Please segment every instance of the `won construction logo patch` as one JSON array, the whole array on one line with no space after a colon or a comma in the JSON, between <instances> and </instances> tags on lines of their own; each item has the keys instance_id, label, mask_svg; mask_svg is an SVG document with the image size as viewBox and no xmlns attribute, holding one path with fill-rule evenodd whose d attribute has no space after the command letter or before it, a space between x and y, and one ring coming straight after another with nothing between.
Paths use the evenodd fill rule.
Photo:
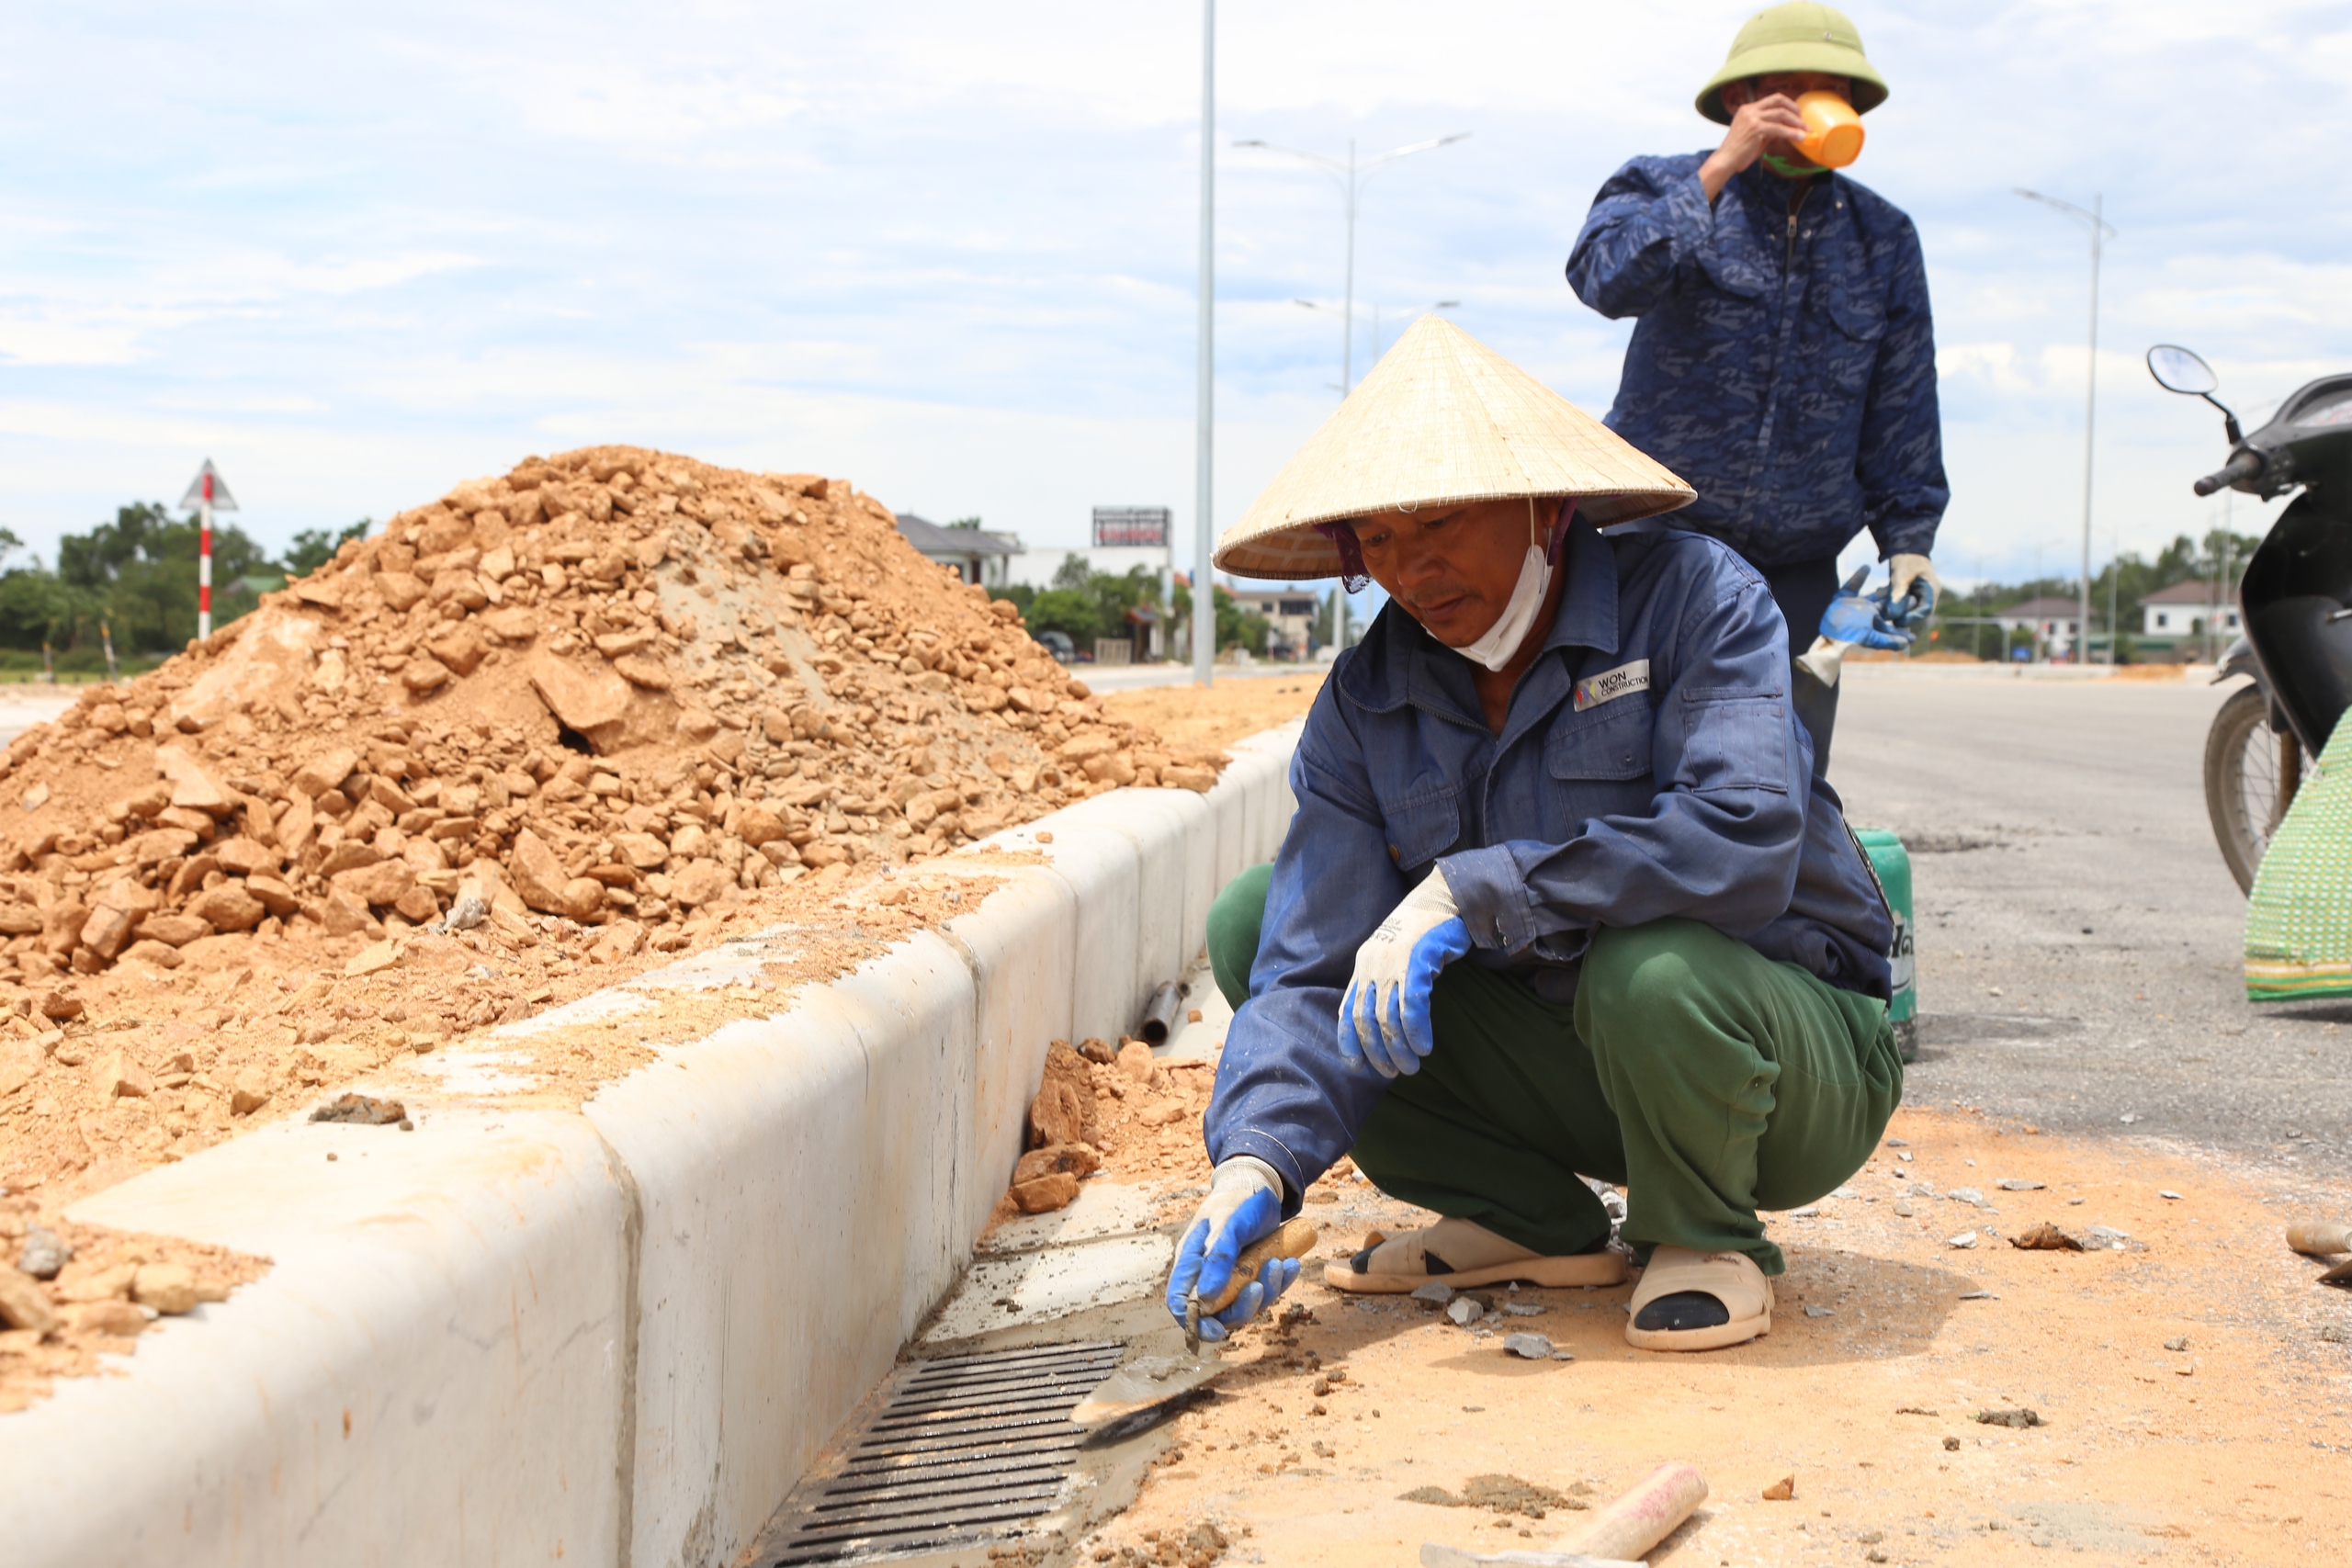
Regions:
<instances>
[{"instance_id":1,"label":"won construction logo patch","mask_svg":"<svg viewBox=\"0 0 2352 1568\"><path fill-rule=\"evenodd\" d=\"M1650 684L1650 662L1646 660L1637 660L1577 682L1574 691L1573 706L1577 713L1625 695L1648 691Z\"/></svg>"}]
</instances>

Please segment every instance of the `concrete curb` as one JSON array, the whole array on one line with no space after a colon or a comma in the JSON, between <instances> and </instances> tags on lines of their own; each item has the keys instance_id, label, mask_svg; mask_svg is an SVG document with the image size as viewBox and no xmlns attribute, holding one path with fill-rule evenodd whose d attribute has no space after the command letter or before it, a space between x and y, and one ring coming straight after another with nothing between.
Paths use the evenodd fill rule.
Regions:
<instances>
[{"instance_id":1,"label":"concrete curb","mask_svg":"<svg viewBox=\"0 0 2352 1568\"><path fill-rule=\"evenodd\" d=\"M689 1568L729 1564L960 1273L1020 1151L1026 1102L1050 1037L1117 1036L1155 986L1188 966L1216 890L1246 865L1273 854L1294 807L1286 778L1295 726L1246 740L1211 793L1130 790L1095 798L991 840L1045 864L926 863L1001 879L972 910L763 1018L740 1020L674 1045L574 1113L452 1097L413 1133L284 1122L92 1197L76 1217L266 1252L278 1264L266 1279L154 1333L115 1377L62 1381L52 1398L0 1421L0 1469L17 1503L5 1536L11 1568L164 1560L186 1565L570 1562ZM530 1021L626 1016L654 991L710 987L755 969L784 931L729 943Z\"/></svg>"}]
</instances>

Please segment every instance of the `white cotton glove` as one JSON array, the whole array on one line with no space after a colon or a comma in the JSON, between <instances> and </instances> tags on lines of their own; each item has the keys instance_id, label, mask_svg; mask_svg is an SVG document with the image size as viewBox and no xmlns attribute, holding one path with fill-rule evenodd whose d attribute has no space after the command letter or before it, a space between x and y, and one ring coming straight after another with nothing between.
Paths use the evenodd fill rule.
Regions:
<instances>
[{"instance_id":1,"label":"white cotton glove","mask_svg":"<svg viewBox=\"0 0 2352 1568\"><path fill-rule=\"evenodd\" d=\"M1186 1322L1188 1299L1194 1295L1213 1301L1229 1283L1240 1251L1272 1231L1280 1222L1283 1186L1272 1167L1254 1156L1236 1156L1217 1164L1208 1194L1179 1243L1164 1303L1178 1323ZM1216 1341L1265 1308L1296 1280L1297 1259L1272 1258L1225 1311L1199 1320L1200 1338Z\"/></svg>"},{"instance_id":2,"label":"white cotton glove","mask_svg":"<svg viewBox=\"0 0 2352 1568\"><path fill-rule=\"evenodd\" d=\"M1889 615L1906 629L1922 625L1932 613L1942 591L1939 575L1927 555L1902 553L1890 558Z\"/></svg>"},{"instance_id":3,"label":"white cotton glove","mask_svg":"<svg viewBox=\"0 0 2352 1568\"><path fill-rule=\"evenodd\" d=\"M1434 1047L1429 1013L1431 987L1445 964L1469 952L1471 941L1442 873L1434 869L1401 901L1358 949L1351 980L1341 1000L1337 1040L1343 1063L1351 1067L1368 1064L1385 1077L1414 1073Z\"/></svg>"}]
</instances>

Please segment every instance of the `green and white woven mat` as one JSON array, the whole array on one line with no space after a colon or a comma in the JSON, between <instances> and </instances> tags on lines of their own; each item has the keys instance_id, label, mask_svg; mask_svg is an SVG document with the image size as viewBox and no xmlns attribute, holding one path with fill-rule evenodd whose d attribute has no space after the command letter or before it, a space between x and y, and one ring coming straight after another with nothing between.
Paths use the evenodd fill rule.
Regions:
<instances>
[{"instance_id":1,"label":"green and white woven mat","mask_svg":"<svg viewBox=\"0 0 2352 1568\"><path fill-rule=\"evenodd\" d=\"M2263 1001L2352 995L2352 724L2339 723L2321 757L2316 775L2304 780L2258 865L2249 902L2245 938L2245 978L2249 1000Z\"/></svg>"}]
</instances>

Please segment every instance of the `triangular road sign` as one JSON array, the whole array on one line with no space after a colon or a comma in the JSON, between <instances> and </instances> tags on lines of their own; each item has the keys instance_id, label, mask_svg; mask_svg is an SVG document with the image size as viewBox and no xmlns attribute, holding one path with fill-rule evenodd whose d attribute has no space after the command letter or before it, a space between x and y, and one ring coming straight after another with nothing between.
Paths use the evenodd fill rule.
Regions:
<instances>
[{"instance_id":1,"label":"triangular road sign","mask_svg":"<svg viewBox=\"0 0 2352 1568\"><path fill-rule=\"evenodd\" d=\"M180 503L182 508L191 510L208 501L214 511L232 511L239 509L233 497L218 473L212 461L208 457Z\"/></svg>"}]
</instances>

